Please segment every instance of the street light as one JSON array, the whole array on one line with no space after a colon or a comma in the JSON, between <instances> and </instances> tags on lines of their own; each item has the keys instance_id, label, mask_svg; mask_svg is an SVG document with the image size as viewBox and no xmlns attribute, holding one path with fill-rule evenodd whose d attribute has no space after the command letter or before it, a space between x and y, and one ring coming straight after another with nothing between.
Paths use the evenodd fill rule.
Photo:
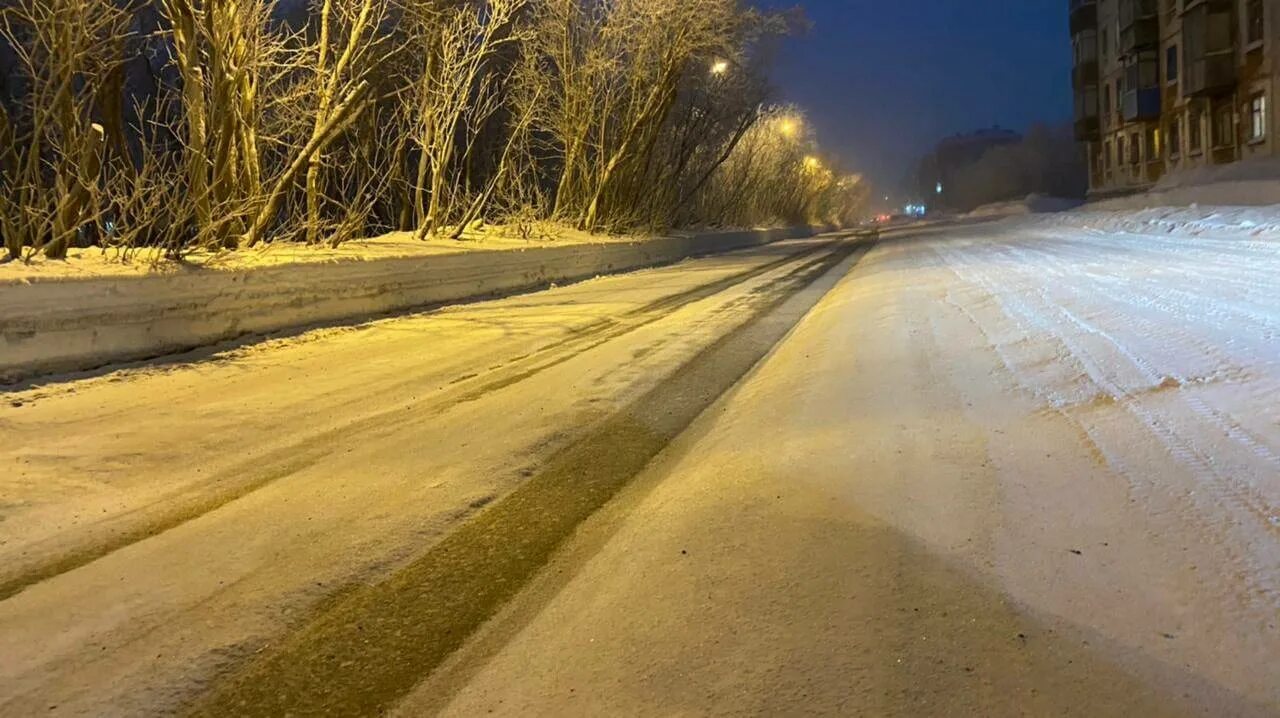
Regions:
<instances>
[{"instance_id":1,"label":"street light","mask_svg":"<svg viewBox=\"0 0 1280 718\"><path fill-rule=\"evenodd\" d=\"M797 119L788 117L783 119L779 128L782 135L789 138L795 137L798 133L800 128L800 123Z\"/></svg>"},{"instance_id":2,"label":"street light","mask_svg":"<svg viewBox=\"0 0 1280 718\"><path fill-rule=\"evenodd\" d=\"M711 65L711 74L716 76L723 75L730 69L730 63L726 60L718 60Z\"/></svg>"}]
</instances>

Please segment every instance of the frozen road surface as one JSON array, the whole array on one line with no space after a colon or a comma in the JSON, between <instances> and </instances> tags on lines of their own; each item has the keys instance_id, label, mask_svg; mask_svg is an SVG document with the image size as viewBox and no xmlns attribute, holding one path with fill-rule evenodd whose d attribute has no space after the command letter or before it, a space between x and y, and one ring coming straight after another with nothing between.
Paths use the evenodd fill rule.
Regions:
<instances>
[{"instance_id":1,"label":"frozen road surface","mask_svg":"<svg viewBox=\"0 0 1280 718\"><path fill-rule=\"evenodd\" d=\"M888 235L872 248L824 236L501 300L330 330L5 393L0 420L0 715L296 714L503 715L882 715L1279 716L1280 704L1280 242L1100 233L1025 220Z\"/></svg>"}]
</instances>

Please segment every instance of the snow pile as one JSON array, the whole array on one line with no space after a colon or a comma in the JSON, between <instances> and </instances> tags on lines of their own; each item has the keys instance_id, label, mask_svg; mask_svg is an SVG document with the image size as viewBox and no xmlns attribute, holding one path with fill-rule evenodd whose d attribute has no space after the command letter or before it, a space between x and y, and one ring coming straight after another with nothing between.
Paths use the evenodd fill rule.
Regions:
<instances>
[{"instance_id":1,"label":"snow pile","mask_svg":"<svg viewBox=\"0 0 1280 718\"><path fill-rule=\"evenodd\" d=\"M1098 211L1080 210L1032 219L1039 227L1077 230L1082 229L1105 233L1124 233L1146 235L1171 235L1183 237L1202 237L1216 239L1239 239L1280 238L1280 205L1261 207L1220 206L1207 207L1192 205L1188 207L1171 207L1151 208L1133 211Z\"/></svg>"},{"instance_id":2,"label":"snow pile","mask_svg":"<svg viewBox=\"0 0 1280 718\"><path fill-rule=\"evenodd\" d=\"M981 206L970 212L965 216L977 218L1009 216L1019 216L1033 214L1055 213L1070 210L1080 206L1082 201L1074 199L1047 196L1036 194L1032 194L1023 199L989 204Z\"/></svg>"},{"instance_id":3,"label":"snow pile","mask_svg":"<svg viewBox=\"0 0 1280 718\"><path fill-rule=\"evenodd\" d=\"M1266 158L1221 165L1209 166L1171 173L1162 178L1150 192L1091 203L1091 207L1110 210L1139 209L1162 206L1213 205L1260 206L1280 204L1280 159Z\"/></svg>"},{"instance_id":4,"label":"snow pile","mask_svg":"<svg viewBox=\"0 0 1280 718\"><path fill-rule=\"evenodd\" d=\"M681 260L688 257L750 247L782 239L813 235L811 227L787 229L676 235L633 241L530 246L522 244L490 251L405 252L403 243L392 242L385 256L368 260L356 251L338 260L194 268L157 272L131 267L101 277L95 273L111 263L87 261L73 272L0 275L0 383L39 374L90 369L107 363L160 356L247 335L269 333L319 323L344 322L426 306L508 294Z\"/></svg>"}]
</instances>

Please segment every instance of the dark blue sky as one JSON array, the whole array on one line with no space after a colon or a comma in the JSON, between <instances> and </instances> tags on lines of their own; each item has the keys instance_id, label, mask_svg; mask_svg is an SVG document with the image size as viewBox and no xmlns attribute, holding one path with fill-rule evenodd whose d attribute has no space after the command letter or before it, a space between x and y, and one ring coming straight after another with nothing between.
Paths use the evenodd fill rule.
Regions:
<instances>
[{"instance_id":1,"label":"dark blue sky","mask_svg":"<svg viewBox=\"0 0 1280 718\"><path fill-rule=\"evenodd\" d=\"M824 148L838 156L849 169L863 171L885 191L896 186L919 156L945 135L995 125L1021 130L1038 121L1062 123L1071 117L1070 70L1071 55L1065 0L758 0L763 7L803 6L814 27L807 36L788 42L774 76L781 99L797 103L809 112Z\"/></svg>"}]
</instances>

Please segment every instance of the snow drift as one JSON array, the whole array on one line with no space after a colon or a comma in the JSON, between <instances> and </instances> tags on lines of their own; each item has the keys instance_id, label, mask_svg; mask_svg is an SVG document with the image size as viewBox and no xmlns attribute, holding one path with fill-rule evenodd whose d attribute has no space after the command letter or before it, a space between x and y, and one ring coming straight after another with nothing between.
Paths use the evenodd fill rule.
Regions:
<instances>
[{"instance_id":1,"label":"snow drift","mask_svg":"<svg viewBox=\"0 0 1280 718\"><path fill-rule=\"evenodd\" d=\"M672 262L688 257L732 250L814 233L809 227L661 237L647 240L364 260L350 257L327 263L290 264L229 270L210 269L164 274L78 278L40 276L0 281L0 380L12 381L44 373L84 370L112 362L155 357L252 334L274 332L313 324L354 320L376 314L518 292L557 283Z\"/></svg>"}]
</instances>

